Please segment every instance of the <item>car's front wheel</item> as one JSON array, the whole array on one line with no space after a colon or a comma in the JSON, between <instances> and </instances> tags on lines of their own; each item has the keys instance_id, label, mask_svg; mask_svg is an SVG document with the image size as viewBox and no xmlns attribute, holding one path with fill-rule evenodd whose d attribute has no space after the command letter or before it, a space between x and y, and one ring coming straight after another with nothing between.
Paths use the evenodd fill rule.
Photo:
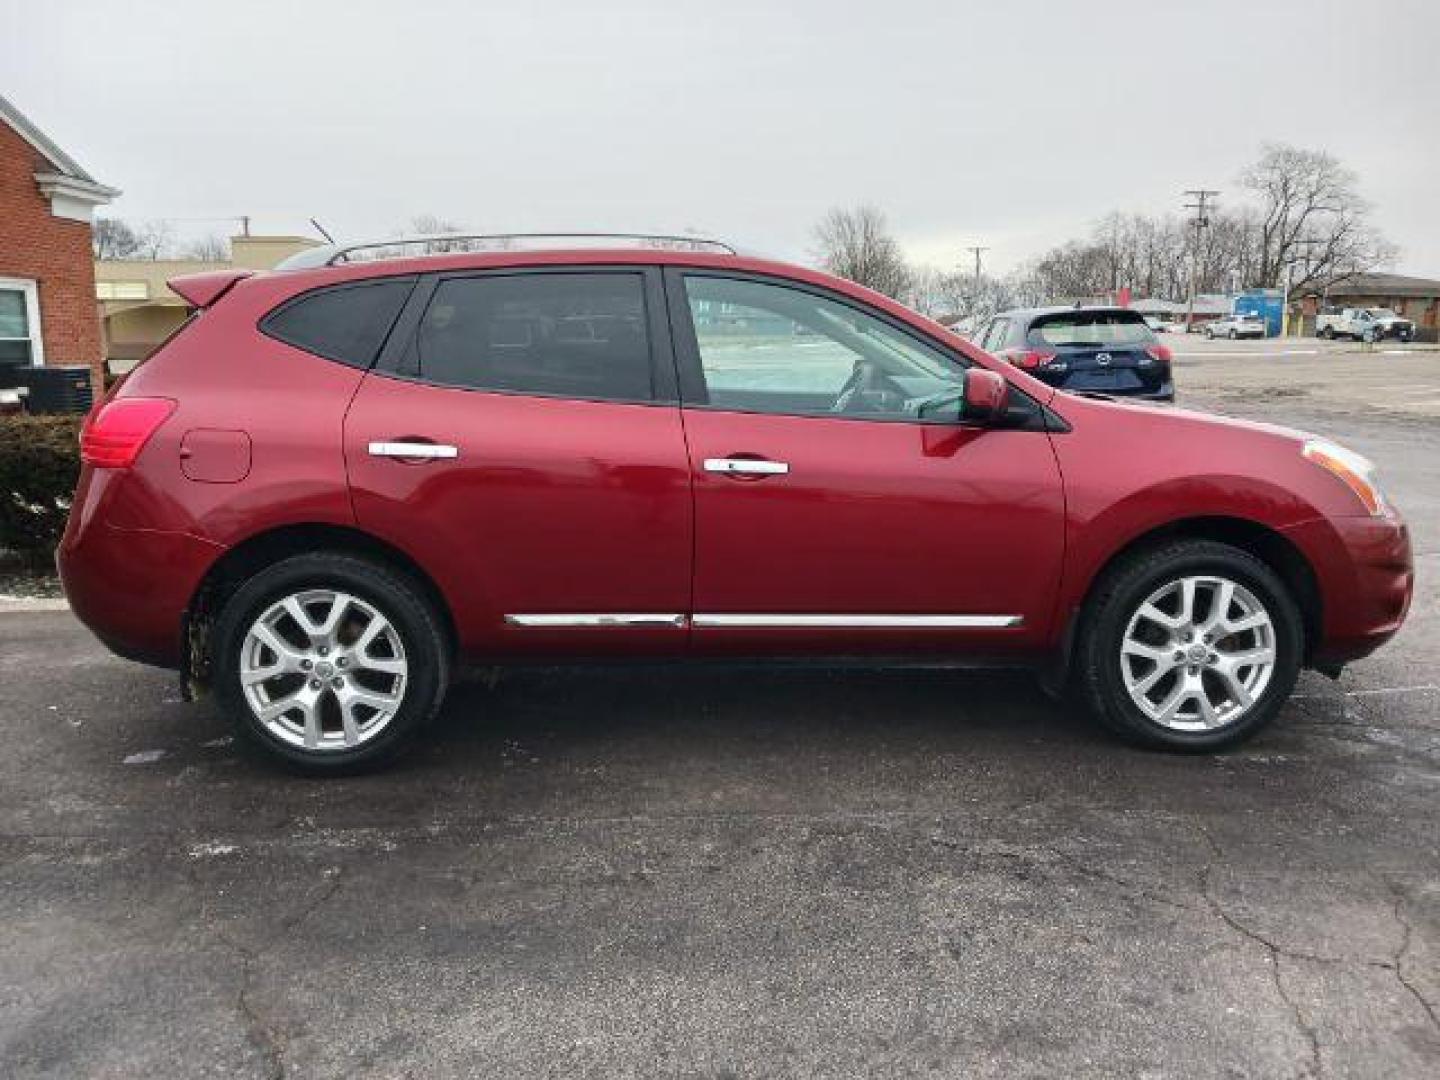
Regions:
<instances>
[{"instance_id":1,"label":"car's front wheel","mask_svg":"<svg viewBox=\"0 0 1440 1080\"><path fill-rule=\"evenodd\" d=\"M1217 750L1249 738L1275 716L1293 689L1303 655L1303 624L1297 605L1284 584L1267 564L1239 548L1209 540L1181 541L1131 557L1107 571L1088 604L1079 649L1079 678L1094 711L1107 726L1132 740L1155 747L1192 751Z\"/></svg>"},{"instance_id":2,"label":"car's front wheel","mask_svg":"<svg viewBox=\"0 0 1440 1080\"><path fill-rule=\"evenodd\" d=\"M246 736L271 753L311 773L338 773L374 766L395 756L437 711L448 683L448 650L444 631L432 606L415 583L378 562L335 551L290 557L263 569L241 585L224 606L216 622L212 648L217 695Z\"/></svg>"}]
</instances>

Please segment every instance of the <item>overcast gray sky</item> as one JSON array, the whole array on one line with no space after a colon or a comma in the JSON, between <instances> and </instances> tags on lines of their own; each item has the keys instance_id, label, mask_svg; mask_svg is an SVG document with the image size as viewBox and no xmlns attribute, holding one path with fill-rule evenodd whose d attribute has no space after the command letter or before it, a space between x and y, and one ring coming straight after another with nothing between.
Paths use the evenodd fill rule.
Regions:
<instances>
[{"instance_id":1,"label":"overcast gray sky","mask_svg":"<svg viewBox=\"0 0 1440 1080\"><path fill-rule=\"evenodd\" d=\"M1222 206L1241 198L1235 175L1268 138L1332 151L1357 171L1381 227L1402 249L1399 270L1440 277L1440 1L1338 2L1323 0L1004 2L664 0L461 2L153 2L0 0L0 81L7 96L102 181L125 190L109 212L118 217L196 219L249 213L260 231L298 231L311 214L346 238L388 234L417 214L434 213L485 229L694 227L797 259L808 254L813 223L828 207L870 201L885 209L910 256L944 267L960 261L962 244L988 244L990 265L1001 271L1085 229L1108 210L1179 211L1184 187L1220 188ZM181 231L229 231L229 223L186 221Z\"/></svg>"}]
</instances>

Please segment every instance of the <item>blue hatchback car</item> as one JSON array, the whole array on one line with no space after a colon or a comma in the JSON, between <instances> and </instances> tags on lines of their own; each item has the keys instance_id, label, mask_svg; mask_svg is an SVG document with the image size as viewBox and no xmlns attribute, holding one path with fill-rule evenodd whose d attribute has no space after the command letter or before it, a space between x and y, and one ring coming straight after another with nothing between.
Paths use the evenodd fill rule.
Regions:
<instances>
[{"instance_id":1,"label":"blue hatchback car","mask_svg":"<svg viewBox=\"0 0 1440 1080\"><path fill-rule=\"evenodd\" d=\"M975 341L985 350L1060 389L1163 401L1175 399L1170 348L1160 343L1140 314L1124 307L1055 307L1006 311L995 316Z\"/></svg>"}]
</instances>

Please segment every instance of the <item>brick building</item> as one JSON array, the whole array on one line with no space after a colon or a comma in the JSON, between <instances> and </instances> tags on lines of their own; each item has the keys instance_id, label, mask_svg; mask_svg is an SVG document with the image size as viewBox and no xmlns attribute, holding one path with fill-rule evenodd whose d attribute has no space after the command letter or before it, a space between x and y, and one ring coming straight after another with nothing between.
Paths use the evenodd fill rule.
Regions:
<instances>
[{"instance_id":1,"label":"brick building","mask_svg":"<svg viewBox=\"0 0 1440 1080\"><path fill-rule=\"evenodd\" d=\"M119 192L98 182L0 95L0 365L81 366L91 369L97 388L103 373L103 353L92 256L91 223L93 207L111 201Z\"/></svg>"},{"instance_id":2,"label":"brick building","mask_svg":"<svg viewBox=\"0 0 1440 1080\"><path fill-rule=\"evenodd\" d=\"M1351 307L1362 308L1387 308L1416 324L1416 340L1426 342L1440 341L1440 280L1376 272L1354 274L1326 284L1311 286L1291 292L1291 322L1305 334L1313 334L1317 315L1321 310Z\"/></svg>"}]
</instances>

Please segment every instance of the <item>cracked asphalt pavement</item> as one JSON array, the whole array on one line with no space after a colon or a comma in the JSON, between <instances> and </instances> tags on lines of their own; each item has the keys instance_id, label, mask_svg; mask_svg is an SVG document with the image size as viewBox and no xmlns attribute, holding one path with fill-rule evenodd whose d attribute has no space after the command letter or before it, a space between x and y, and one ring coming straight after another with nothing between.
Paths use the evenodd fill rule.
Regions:
<instances>
[{"instance_id":1,"label":"cracked asphalt pavement","mask_svg":"<svg viewBox=\"0 0 1440 1080\"><path fill-rule=\"evenodd\" d=\"M1440 615L1440 417L1440 360L1365 355L1269 356L1219 349L1178 361L1179 384L1188 402L1331 433L1373 456L1414 527L1420 583L1410 624L1389 648L1332 681L1308 672L1276 726L1239 751L1208 757L1173 757L1124 747L1014 673L654 668L526 671L459 687L427 742L395 770L325 783L284 774L234 742L214 707L181 704L173 677L112 658L65 611L0 614L0 1075L7 1077L716 1076L1416 1077L1440 1075Z\"/></svg>"}]
</instances>

